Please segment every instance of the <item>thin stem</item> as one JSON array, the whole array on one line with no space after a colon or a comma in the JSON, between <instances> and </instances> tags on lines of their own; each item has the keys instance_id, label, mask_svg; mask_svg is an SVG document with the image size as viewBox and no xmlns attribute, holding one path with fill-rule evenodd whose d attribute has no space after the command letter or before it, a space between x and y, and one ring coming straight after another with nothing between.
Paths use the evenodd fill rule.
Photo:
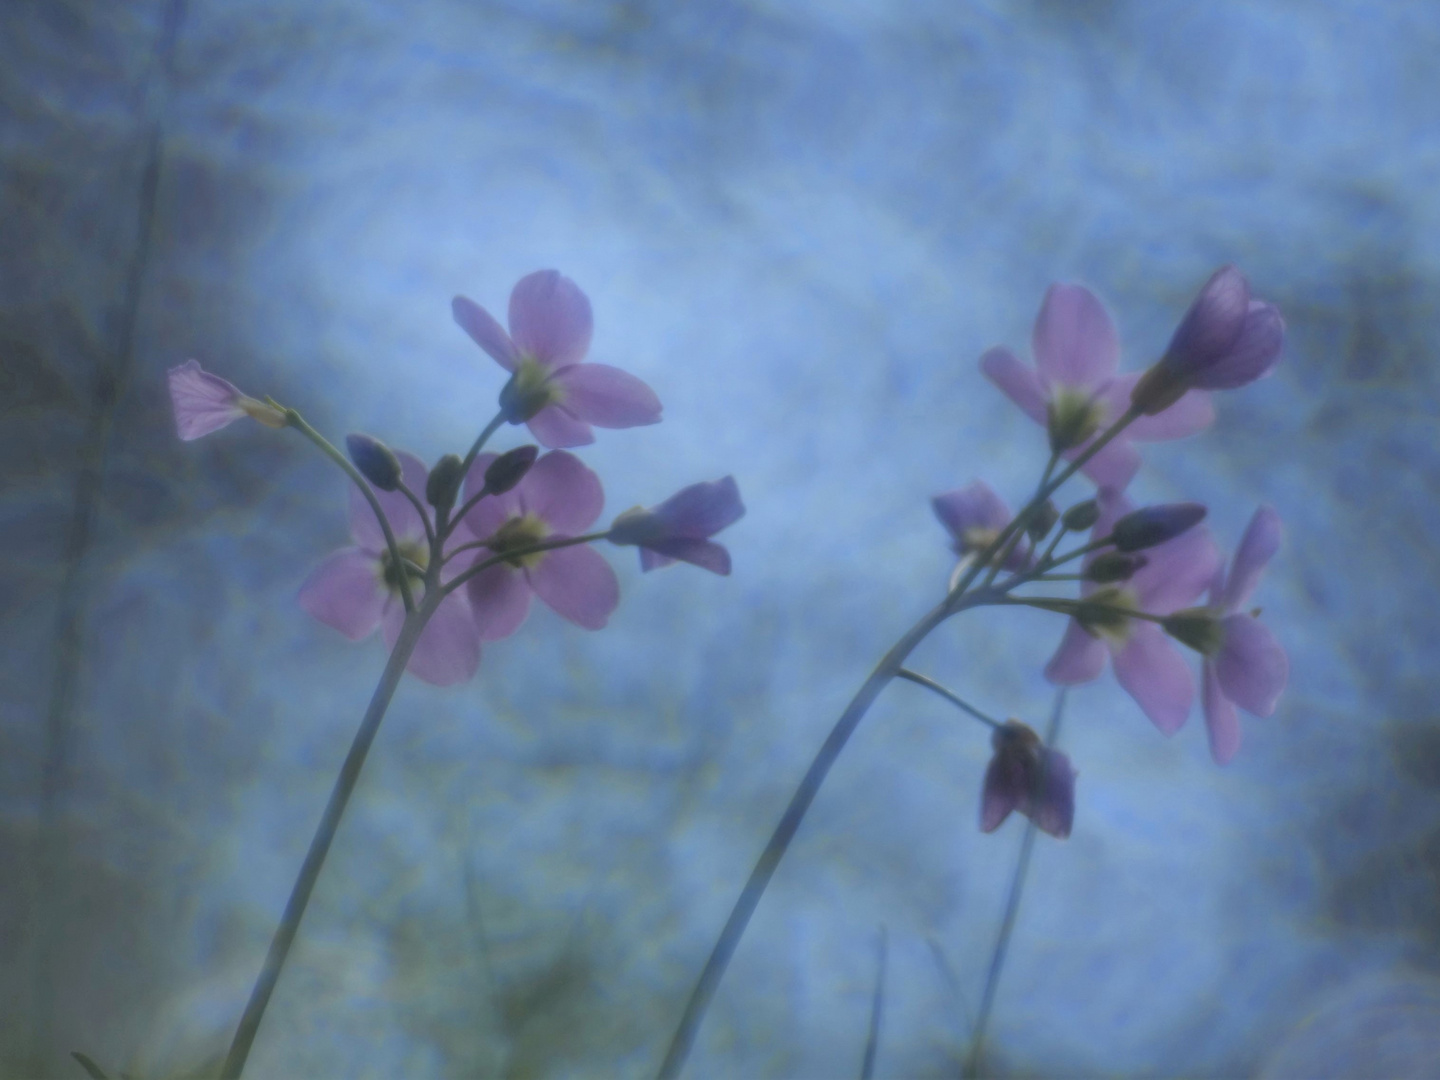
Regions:
<instances>
[{"instance_id":1,"label":"thin stem","mask_svg":"<svg viewBox=\"0 0 1440 1080\"><path fill-rule=\"evenodd\" d=\"M861 1080L872 1080L883 1019L886 975L888 952L888 934L887 929L883 923L880 927L878 947L878 960L876 981L873 993L867 1038L862 1064Z\"/></svg>"},{"instance_id":2,"label":"thin stem","mask_svg":"<svg viewBox=\"0 0 1440 1080\"><path fill-rule=\"evenodd\" d=\"M433 551L436 537L431 525L428 510L418 496L402 482L398 486L398 490L405 495L415 508L420 517L425 530L428 545Z\"/></svg>"},{"instance_id":3,"label":"thin stem","mask_svg":"<svg viewBox=\"0 0 1440 1080\"><path fill-rule=\"evenodd\" d=\"M471 567L448 582L439 592L442 597L451 593L463 585L472 577L495 565L532 554L554 550L604 539L609 535L607 531L549 541L544 541L528 546L515 548L482 561ZM467 547L482 546L478 543Z\"/></svg>"},{"instance_id":4,"label":"thin stem","mask_svg":"<svg viewBox=\"0 0 1440 1080\"><path fill-rule=\"evenodd\" d=\"M464 517L472 509L484 498L489 494L488 490L482 488L480 492L465 503L458 511L454 513L446 530L447 536ZM465 545L469 547L474 545Z\"/></svg>"},{"instance_id":5,"label":"thin stem","mask_svg":"<svg viewBox=\"0 0 1440 1080\"><path fill-rule=\"evenodd\" d=\"M248 1054L297 932L315 884L381 722L419 637L439 601L437 593L435 601L408 615L340 771L269 948L265 961L235 1034L221 1073L222 1080L236 1080L242 1074Z\"/></svg>"},{"instance_id":6,"label":"thin stem","mask_svg":"<svg viewBox=\"0 0 1440 1080\"><path fill-rule=\"evenodd\" d=\"M1040 597L1031 598L1008 596L1002 599L991 600L986 602L999 606L1026 606L1073 616L1082 608L1088 611L1120 615L1125 617L1142 619L1162 625L1168 617L1114 605L1097 604L1087 600L1075 600L1062 598Z\"/></svg>"},{"instance_id":7,"label":"thin stem","mask_svg":"<svg viewBox=\"0 0 1440 1080\"><path fill-rule=\"evenodd\" d=\"M1053 559L1047 559L1042 565L1042 570L1049 570L1087 554L1113 544L1113 537L1110 533L1105 536L1093 541Z\"/></svg>"},{"instance_id":8,"label":"thin stem","mask_svg":"<svg viewBox=\"0 0 1440 1080\"><path fill-rule=\"evenodd\" d=\"M402 559L388 519L369 485L358 471L344 455L305 421L297 410L285 407L284 411L288 425L298 430L345 471L369 503L381 527L393 565L398 569L396 575L407 615L416 611L406 572L401 571Z\"/></svg>"},{"instance_id":9,"label":"thin stem","mask_svg":"<svg viewBox=\"0 0 1440 1080\"><path fill-rule=\"evenodd\" d=\"M1027 819L1019 857L1011 882L1001 926L992 955L987 975L970 1051L963 1075L967 1078L978 1077L986 1030L1014 927L1038 828L1033 821ZM1058 737L1068 688L1062 686L1057 691L1045 737L1045 746L1053 748Z\"/></svg>"},{"instance_id":10,"label":"thin stem","mask_svg":"<svg viewBox=\"0 0 1440 1080\"><path fill-rule=\"evenodd\" d=\"M1015 529L998 556L993 559L983 583L985 587L993 583L1011 554L1022 540L1030 520L1038 511L1048 497L1045 491L1059 459L1059 453L1052 451L1037 488L1037 493L1015 519Z\"/></svg>"},{"instance_id":11,"label":"thin stem","mask_svg":"<svg viewBox=\"0 0 1440 1080\"><path fill-rule=\"evenodd\" d=\"M504 412L497 413L481 432L463 460L460 475L462 479L467 476L471 466L488 439L494 434L505 421Z\"/></svg>"},{"instance_id":12,"label":"thin stem","mask_svg":"<svg viewBox=\"0 0 1440 1080\"><path fill-rule=\"evenodd\" d=\"M906 668L902 668L895 673L897 678L903 679L929 689L962 710L975 719L992 728L999 728L1001 724L965 701L941 684Z\"/></svg>"}]
</instances>

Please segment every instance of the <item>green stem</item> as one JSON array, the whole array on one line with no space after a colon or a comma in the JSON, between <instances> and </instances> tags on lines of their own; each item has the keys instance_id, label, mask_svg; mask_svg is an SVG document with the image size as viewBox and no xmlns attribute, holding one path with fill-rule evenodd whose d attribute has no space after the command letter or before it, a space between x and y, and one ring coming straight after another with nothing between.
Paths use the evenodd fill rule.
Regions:
<instances>
[{"instance_id":1,"label":"green stem","mask_svg":"<svg viewBox=\"0 0 1440 1080\"><path fill-rule=\"evenodd\" d=\"M909 669L902 668L895 673L897 678L906 680L926 688L953 704L972 717L992 728L999 728L1001 724L965 701L941 684Z\"/></svg>"},{"instance_id":2,"label":"green stem","mask_svg":"<svg viewBox=\"0 0 1440 1080\"><path fill-rule=\"evenodd\" d=\"M428 511L417 495L402 482L398 485L398 489L412 504L416 510L423 524L428 544L433 553L435 545L436 535L431 525Z\"/></svg>"},{"instance_id":3,"label":"green stem","mask_svg":"<svg viewBox=\"0 0 1440 1080\"><path fill-rule=\"evenodd\" d=\"M451 593L463 585L471 578L495 565L524 557L529 555L602 540L610 534L606 531L549 541L543 541L528 546L515 548L482 561L471 567L448 582L439 592L442 597ZM477 542L457 549L457 552L466 548L483 546L483 543Z\"/></svg>"},{"instance_id":4,"label":"green stem","mask_svg":"<svg viewBox=\"0 0 1440 1080\"><path fill-rule=\"evenodd\" d=\"M263 965L233 1039L221 1073L222 1080L236 1080L241 1076L252 1044L295 937L319 875L370 748L396 688L424 628L440 599L436 592L434 602L428 601L417 611L408 614L336 781L271 943Z\"/></svg>"},{"instance_id":5,"label":"green stem","mask_svg":"<svg viewBox=\"0 0 1440 1080\"><path fill-rule=\"evenodd\" d=\"M471 466L488 439L494 434L505 421L503 412L499 412L486 426L479 435L463 460L460 475L462 479L467 476Z\"/></svg>"},{"instance_id":6,"label":"green stem","mask_svg":"<svg viewBox=\"0 0 1440 1080\"><path fill-rule=\"evenodd\" d=\"M385 538L392 562L396 568L399 587L407 614L412 614L416 609L407 579L408 575L402 570L402 559L389 522L370 486L346 456L308 424L294 408L284 408L287 425L296 428L339 466L347 474L367 500L376 516Z\"/></svg>"}]
</instances>

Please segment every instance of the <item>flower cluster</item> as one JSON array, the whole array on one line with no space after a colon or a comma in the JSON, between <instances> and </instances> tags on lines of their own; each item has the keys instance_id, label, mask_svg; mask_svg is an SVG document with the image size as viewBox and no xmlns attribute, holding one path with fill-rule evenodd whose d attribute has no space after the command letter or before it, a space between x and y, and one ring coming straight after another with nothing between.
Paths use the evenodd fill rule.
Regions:
<instances>
[{"instance_id":1,"label":"flower cluster","mask_svg":"<svg viewBox=\"0 0 1440 1080\"><path fill-rule=\"evenodd\" d=\"M1036 496L1017 519L982 480L936 497L932 505L962 558L950 585L956 601L981 571L990 593L976 602L1023 604L1068 616L1068 623L1044 674L1059 686L1092 682L1110 665L1118 682L1162 733L1174 734L1187 722L1196 696L1195 678L1177 642L1201 654L1201 699L1213 758L1222 765L1233 758L1241 740L1236 705L1258 716L1271 716L1289 675L1286 653L1246 604L1280 541L1280 517L1268 506L1256 511L1228 573L1196 503L1134 509L1125 492L1141 463L1133 442L1186 437L1207 427L1215 415L1209 391L1238 387L1270 373L1281 356L1285 326L1275 306L1251 298L1247 281L1237 268L1226 266L1211 277L1181 321L1160 361L1144 372L1119 374L1119 336L1102 303L1081 285L1053 284L1044 298L1033 332L1033 368L1005 348L992 348L980 359L981 370L1007 397L1047 431L1051 460ZM1016 809L1054 836L1068 835L1074 802L1074 771L1065 758L1017 720L995 727L994 754L982 788L981 827L988 833ZM1061 514L1049 497L1077 469L1096 484L1096 494ZM1028 595L1020 586L1078 578L1079 598ZM1068 552L1056 552L1066 534L1088 533L1088 540ZM1079 573L1055 572L1077 559ZM1062 461L1071 463L1058 478L1053 474Z\"/></svg>"},{"instance_id":2,"label":"flower cluster","mask_svg":"<svg viewBox=\"0 0 1440 1080\"><path fill-rule=\"evenodd\" d=\"M589 300L573 282L551 269L522 277L510 296L508 334L486 310L463 296L453 300L455 322L511 375L500 395L500 412L464 458L449 453L428 470L419 458L362 434L347 437L348 461L292 410L246 396L226 380L202 370L194 359L170 370L169 386L178 434L188 441L248 416L272 427L296 427L350 473L349 520L353 544L333 553L316 567L298 592L302 609L352 640L362 640L381 627L387 648L394 649L409 618L422 622L406 668L424 681L445 686L471 679L479 666L481 645L513 634L525 620L533 594L562 617L586 629L602 629L619 602L619 579L590 543L602 539L639 548L644 571L681 559L722 575L730 572L729 552L709 538L744 515L734 478L690 486L652 509L628 510L607 530L587 533L602 513L604 498L600 477L566 449L594 441L592 426L626 428L659 422L661 405L650 386L620 369L585 361L594 328ZM491 433L504 422L524 424L549 453L527 445L500 455L479 452Z\"/></svg>"}]
</instances>

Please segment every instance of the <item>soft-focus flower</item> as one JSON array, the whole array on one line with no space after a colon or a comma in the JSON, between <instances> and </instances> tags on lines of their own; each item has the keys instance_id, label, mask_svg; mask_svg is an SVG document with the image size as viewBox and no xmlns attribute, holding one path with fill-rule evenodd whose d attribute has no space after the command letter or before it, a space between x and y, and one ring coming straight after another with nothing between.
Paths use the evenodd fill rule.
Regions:
<instances>
[{"instance_id":1,"label":"soft-focus flower","mask_svg":"<svg viewBox=\"0 0 1440 1080\"><path fill-rule=\"evenodd\" d=\"M982 372L1033 420L1054 430L1057 425L1071 435L1084 437L1063 455L1071 460L1080 454L1096 432L1114 423L1130 406L1131 391L1141 374L1117 375L1119 348L1115 327L1102 304L1089 290L1077 285L1054 284L1048 289L1033 331L1032 348L1037 366L1031 368L1003 346L990 349L981 359ZM1150 441L1180 438L1202 430L1214 420L1213 407L1206 393L1185 394L1159 415L1137 419L1081 468L1099 486L1123 490L1139 467L1140 459L1130 440Z\"/></svg>"},{"instance_id":2,"label":"soft-focus flower","mask_svg":"<svg viewBox=\"0 0 1440 1080\"><path fill-rule=\"evenodd\" d=\"M1241 736L1235 704L1260 717L1271 716L1288 680L1288 655L1254 613L1243 610L1281 541L1282 527L1276 510L1264 505L1253 516L1235 554L1228 575L1221 570L1216 573L1210 596L1211 608L1221 631L1218 649L1205 657L1202 672L1202 702L1213 759L1220 764L1228 763L1239 748Z\"/></svg>"},{"instance_id":3,"label":"soft-focus flower","mask_svg":"<svg viewBox=\"0 0 1440 1080\"><path fill-rule=\"evenodd\" d=\"M483 640L497 640L514 632L526 618L532 592L563 617L587 629L601 629L619 602L619 587L615 573L603 557L587 544L509 557L470 579L468 588L477 628ZM598 476L571 453L554 450L540 457L513 489L481 499L466 515L466 525L484 544L479 559L505 554L548 540L556 540L583 534L602 512L604 496ZM487 471L497 455L485 453L474 460L465 482L466 500L483 489Z\"/></svg>"},{"instance_id":4,"label":"soft-focus flower","mask_svg":"<svg viewBox=\"0 0 1440 1080\"><path fill-rule=\"evenodd\" d=\"M977 480L967 486L932 498L932 508L937 518L952 536L956 553L963 559L976 556L995 541L1014 516L1000 497L985 482ZM1006 557L1004 569L1017 570L1027 565L1030 558L1029 546L1022 537Z\"/></svg>"},{"instance_id":5,"label":"soft-focus flower","mask_svg":"<svg viewBox=\"0 0 1440 1080\"><path fill-rule=\"evenodd\" d=\"M382 625L387 648L393 648L406 617L398 583L404 567L394 566L381 527L366 498L352 485L349 500L349 519L355 546L336 551L315 569L300 591L299 600L305 611L353 640L362 640ZM434 685L449 685L469 679L477 671L480 655L480 637L463 589L443 600L424 629L406 669ZM423 570L428 564L430 553L423 522L412 503L399 491L375 493L390 523L400 555ZM405 484L412 491L424 491L427 479L426 468L413 454L397 452ZM410 570L410 586L417 605L423 592L422 579ZM451 536L457 545L472 539L462 528ZM447 566L442 576L448 581L462 568Z\"/></svg>"},{"instance_id":6,"label":"soft-focus flower","mask_svg":"<svg viewBox=\"0 0 1440 1080\"><path fill-rule=\"evenodd\" d=\"M570 280L552 269L529 274L515 285L509 303L509 334L486 310L464 296L455 297L452 307L455 320L477 344L513 375L500 400L511 423L526 422L537 440L548 448L571 447L594 442L591 424L607 428L624 428L655 423L660 420L661 404L652 389L638 378L610 366L583 362L591 340L593 324L590 303L584 293Z\"/></svg>"},{"instance_id":7,"label":"soft-focus flower","mask_svg":"<svg viewBox=\"0 0 1440 1080\"><path fill-rule=\"evenodd\" d=\"M618 516L612 524L609 537L613 544L638 546L642 571L648 571L681 560L726 576L732 571L728 549L709 538L738 520L746 513L734 477L727 476L718 481L690 485L655 507L648 509L637 507Z\"/></svg>"},{"instance_id":8,"label":"soft-focus flower","mask_svg":"<svg viewBox=\"0 0 1440 1080\"><path fill-rule=\"evenodd\" d=\"M1027 726L1013 719L996 728L992 735L993 756L985 775L982 794L980 824L982 832L989 833L998 828L1012 811L1018 811L1047 833L1061 839L1070 836L1074 814L1074 790L1076 773L1066 755L1043 746L1037 734Z\"/></svg>"},{"instance_id":9,"label":"soft-focus flower","mask_svg":"<svg viewBox=\"0 0 1440 1080\"><path fill-rule=\"evenodd\" d=\"M249 416L267 426L281 428L287 426L284 412L266 403L245 395L225 379L204 371L196 360L192 359L168 370L168 386L172 401L177 434L183 441L191 441L224 427L242 417Z\"/></svg>"},{"instance_id":10,"label":"soft-focus flower","mask_svg":"<svg viewBox=\"0 0 1440 1080\"><path fill-rule=\"evenodd\" d=\"M1212 580L1220 560L1208 530L1197 526L1168 541L1145 551L1148 561L1122 585L1081 584L1081 596L1097 604L1095 616L1070 619L1059 647L1045 668L1045 676L1057 685L1090 682L1103 672L1107 653L1111 656L1117 680L1161 731L1171 735L1186 722L1194 697L1194 682L1187 663L1157 624L1148 620L1107 615L1111 607L1167 616L1193 602ZM1096 539L1109 535L1115 522L1131 510L1125 496L1102 489L1099 498L1101 512L1092 534Z\"/></svg>"},{"instance_id":11,"label":"soft-focus flower","mask_svg":"<svg viewBox=\"0 0 1440 1080\"><path fill-rule=\"evenodd\" d=\"M1285 324L1273 304L1251 299L1247 279L1233 266L1224 266L1211 276L1179 324L1163 357L1134 385L1132 403L1146 414L1160 413L1192 388L1208 390L1230 389L1242 386L1270 373L1278 362L1283 347Z\"/></svg>"}]
</instances>

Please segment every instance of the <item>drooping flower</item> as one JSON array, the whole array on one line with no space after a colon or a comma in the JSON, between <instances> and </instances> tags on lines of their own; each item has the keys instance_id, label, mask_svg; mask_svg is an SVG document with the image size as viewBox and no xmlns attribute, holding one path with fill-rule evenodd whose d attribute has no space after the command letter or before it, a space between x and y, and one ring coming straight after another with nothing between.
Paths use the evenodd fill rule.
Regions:
<instances>
[{"instance_id":1,"label":"drooping flower","mask_svg":"<svg viewBox=\"0 0 1440 1080\"><path fill-rule=\"evenodd\" d=\"M535 438L547 448L582 446L595 441L591 426L622 428L658 423L662 406L652 389L641 380L612 366L583 362L592 337L593 321L589 300L574 282L551 269L525 275L514 287L509 304L509 333L483 308L461 295L452 304L454 318L473 340L513 376L501 396L502 407L510 423L527 423Z\"/></svg>"},{"instance_id":2,"label":"drooping flower","mask_svg":"<svg viewBox=\"0 0 1440 1080\"><path fill-rule=\"evenodd\" d=\"M1219 564L1219 556L1209 532L1204 527L1193 527L1172 539L1145 550L1146 562L1123 584L1100 585L1085 580L1081 585L1081 597L1095 605L1094 611L1070 619L1059 647L1045 668L1045 676L1053 683L1068 685L1092 681L1103 672L1107 655L1111 658L1117 680L1161 731L1171 735L1186 723L1194 698L1194 682L1188 666L1156 622L1114 615L1113 609L1133 610L1164 616L1187 606L1207 588ZM1100 513L1092 534L1095 540L1109 535L1116 521L1131 511L1125 496L1102 488L1099 495ZM1084 560L1087 567L1097 556L1093 553Z\"/></svg>"},{"instance_id":3,"label":"drooping flower","mask_svg":"<svg viewBox=\"0 0 1440 1080\"><path fill-rule=\"evenodd\" d=\"M1096 433L1115 422L1129 407L1132 390L1141 374L1118 375L1119 346L1116 330L1104 306L1090 291L1079 285L1055 284L1048 289L1034 327L1031 347L1037 364L1033 369L1004 347L991 348L981 359L982 372L1031 418L1052 431L1052 445L1061 445L1068 460L1080 455ZM1207 394L1196 392L1181 396L1159 415L1138 418L1081 468L1099 486L1123 490L1139 467L1140 459L1130 440L1149 441L1176 439L1196 433L1211 424L1215 415Z\"/></svg>"},{"instance_id":4,"label":"drooping flower","mask_svg":"<svg viewBox=\"0 0 1440 1080\"><path fill-rule=\"evenodd\" d=\"M365 497L352 486L349 498L349 518L354 546L335 551L314 570L299 592L299 603L309 614L355 641L366 638L381 625L387 647L392 649L406 618L397 575L408 572L412 595L418 604L423 592L423 579L412 570L394 565L378 520ZM477 671L480 655L480 638L467 596L462 588L444 599L426 625L406 669L428 683L444 686L466 681ZM424 571L431 553L421 517L401 491L375 493L390 523L401 557ZM427 468L410 453L396 452L406 486L413 492L426 490ZM451 535L456 546L472 539L463 528ZM447 566L442 576L448 582L463 567Z\"/></svg>"},{"instance_id":5,"label":"drooping flower","mask_svg":"<svg viewBox=\"0 0 1440 1080\"><path fill-rule=\"evenodd\" d=\"M1283 348L1285 323L1274 305L1251 298L1248 281L1235 266L1226 265L1213 274L1181 320L1162 359L1143 375L1132 391L1132 403L1148 415L1160 413L1193 388L1213 390L1238 388L1270 373L1278 362Z\"/></svg>"},{"instance_id":6,"label":"drooping flower","mask_svg":"<svg viewBox=\"0 0 1440 1080\"><path fill-rule=\"evenodd\" d=\"M619 515L612 524L608 537L613 544L638 546L642 571L646 572L682 560L721 575L728 575L732 569L728 549L708 539L741 518L745 512L734 477L727 476L718 481L690 485L653 508L635 508Z\"/></svg>"},{"instance_id":7,"label":"drooping flower","mask_svg":"<svg viewBox=\"0 0 1440 1080\"><path fill-rule=\"evenodd\" d=\"M1238 750L1241 740L1236 704L1260 718L1272 715L1288 680L1288 655L1257 615L1243 610L1281 541L1282 526L1277 512L1265 505L1254 513L1233 559L1228 575L1218 569L1210 593L1210 615L1218 621L1218 640L1212 639L1202 666L1202 702L1212 756L1218 764L1227 764Z\"/></svg>"},{"instance_id":8,"label":"drooping flower","mask_svg":"<svg viewBox=\"0 0 1440 1080\"><path fill-rule=\"evenodd\" d=\"M1014 517L1002 499L985 482L977 480L965 487L932 498L932 508L937 518L952 536L954 549L962 560L976 556L995 541ZM1003 565L1007 570L1018 570L1027 565L1031 554L1028 544L1023 536L1008 554Z\"/></svg>"},{"instance_id":9,"label":"drooping flower","mask_svg":"<svg viewBox=\"0 0 1440 1080\"><path fill-rule=\"evenodd\" d=\"M248 416L269 427L282 428L287 425L284 412L266 403L247 396L225 379L204 371L196 360L192 359L169 369L167 379L178 437L184 441L191 441L220 429L240 418Z\"/></svg>"},{"instance_id":10,"label":"drooping flower","mask_svg":"<svg viewBox=\"0 0 1440 1080\"><path fill-rule=\"evenodd\" d=\"M604 558L587 544L512 556L472 577L467 586L476 623L482 640L498 640L514 632L526 618L533 592L561 616L587 629L602 629L619 600L618 578ZM540 457L512 489L482 498L464 519L471 532L484 543L479 558L503 556L543 541L581 535L599 517L605 499L598 475L566 451L552 451ZM465 482L465 499L483 490L487 471L497 455L485 453L475 458Z\"/></svg>"},{"instance_id":11,"label":"drooping flower","mask_svg":"<svg viewBox=\"0 0 1440 1080\"><path fill-rule=\"evenodd\" d=\"M989 833L998 828L1012 811L1018 811L1047 833L1061 839L1070 836L1074 814L1074 791L1076 774L1066 754L1045 747L1031 728L1012 718L994 730L992 736L994 755L987 768L982 791L980 826L982 832Z\"/></svg>"}]
</instances>

